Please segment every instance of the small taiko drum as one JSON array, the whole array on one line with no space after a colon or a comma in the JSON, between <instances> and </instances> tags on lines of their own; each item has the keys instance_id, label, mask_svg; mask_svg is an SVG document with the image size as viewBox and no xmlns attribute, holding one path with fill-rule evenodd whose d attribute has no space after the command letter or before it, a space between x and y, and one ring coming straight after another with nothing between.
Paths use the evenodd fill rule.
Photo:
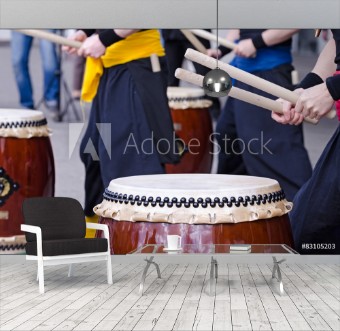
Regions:
<instances>
[{"instance_id":1,"label":"small taiko drum","mask_svg":"<svg viewBox=\"0 0 340 331\"><path fill-rule=\"evenodd\" d=\"M212 126L209 109L213 102L206 99L203 89L195 88L168 87L167 94L175 131L177 136L184 141L187 147L187 151L183 156L178 164L174 165L166 165L166 169L167 173L210 173L212 164L213 155Z\"/></svg>"},{"instance_id":2,"label":"small taiko drum","mask_svg":"<svg viewBox=\"0 0 340 331\"><path fill-rule=\"evenodd\" d=\"M47 126L47 122L42 112L38 111L10 109L0 109L0 253L6 254L13 253L17 253L23 250L25 243L24 236L20 229L23 219L21 208L23 200L28 197L45 196L54 196L54 191L55 175L53 154L49 136L50 132Z\"/></svg>"},{"instance_id":3,"label":"small taiko drum","mask_svg":"<svg viewBox=\"0 0 340 331\"><path fill-rule=\"evenodd\" d=\"M135 176L115 179L111 181L109 186L105 191L103 201L94 208L95 213L101 217L100 222L109 226L112 254L126 254L146 244L165 244L169 234L182 236L182 244L286 244L293 248L293 241L290 223L287 213L292 208L292 204L285 199L284 193L277 182L271 179L258 177L206 174L169 174L161 175Z\"/></svg>"}]
</instances>

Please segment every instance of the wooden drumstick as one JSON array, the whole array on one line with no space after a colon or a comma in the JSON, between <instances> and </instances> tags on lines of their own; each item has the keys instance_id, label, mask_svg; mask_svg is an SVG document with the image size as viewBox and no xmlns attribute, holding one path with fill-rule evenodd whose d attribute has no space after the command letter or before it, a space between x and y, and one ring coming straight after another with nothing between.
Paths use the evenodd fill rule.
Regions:
<instances>
[{"instance_id":1,"label":"wooden drumstick","mask_svg":"<svg viewBox=\"0 0 340 331\"><path fill-rule=\"evenodd\" d=\"M214 34L204 30L198 29L190 29L191 32L196 35L202 38L206 39L210 41L215 41L217 40L217 36ZM226 47L232 50L234 50L237 45L238 44L236 44L225 39L219 37L218 39L218 43L221 45Z\"/></svg>"},{"instance_id":2,"label":"wooden drumstick","mask_svg":"<svg viewBox=\"0 0 340 331\"><path fill-rule=\"evenodd\" d=\"M297 70L293 70L291 73L292 84L295 85L297 85L299 82L299 75Z\"/></svg>"},{"instance_id":3,"label":"wooden drumstick","mask_svg":"<svg viewBox=\"0 0 340 331\"><path fill-rule=\"evenodd\" d=\"M274 100L243 90L236 87L232 87L228 95L234 98L257 106L274 112L282 114L283 112L283 105L280 103ZM178 68L175 73L176 78L183 80L197 86L202 87L203 85L203 81L204 77L195 73L179 68ZM305 119L308 123L316 124L319 122L314 119Z\"/></svg>"},{"instance_id":4,"label":"wooden drumstick","mask_svg":"<svg viewBox=\"0 0 340 331\"><path fill-rule=\"evenodd\" d=\"M26 35L43 39L47 40L60 45L72 47L79 49L81 47L82 43L78 41L70 40L64 37L43 30L23 29L19 29L15 31L22 33Z\"/></svg>"},{"instance_id":5,"label":"wooden drumstick","mask_svg":"<svg viewBox=\"0 0 340 331\"><path fill-rule=\"evenodd\" d=\"M198 51L204 54L207 54L207 50L206 48L196 36L191 32L188 30L182 29L180 30L188 40L195 48Z\"/></svg>"},{"instance_id":6,"label":"wooden drumstick","mask_svg":"<svg viewBox=\"0 0 340 331\"><path fill-rule=\"evenodd\" d=\"M218 61L218 67L225 71L232 77L244 83L259 89L277 97L288 101L295 105L299 97L297 94L285 88L261 78L242 70L221 61ZM185 56L188 59L194 62L196 62L204 66L212 69L216 69L216 59L210 57L203 54L192 49L187 49ZM325 116L328 118L334 118L336 115L335 111L331 111Z\"/></svg>"},{"instance_id":7,"label":"wooden drumstick","mask_svg":"<svg viewBox=\"0 0 340 331\"><path fill-rule=\"evenodd\" d=\"M160 72L161 70L161 68L158 56L157 54L151 54L150 58L151 64L152 72Z\"/></svg>"}]
</instances>

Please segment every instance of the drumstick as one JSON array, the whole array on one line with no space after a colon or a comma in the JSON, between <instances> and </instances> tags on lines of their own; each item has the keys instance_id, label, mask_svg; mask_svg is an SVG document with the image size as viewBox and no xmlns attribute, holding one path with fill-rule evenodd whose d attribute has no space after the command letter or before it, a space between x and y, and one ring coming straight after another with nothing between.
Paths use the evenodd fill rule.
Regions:
<instances>
[{"instance_id":1,"label":"drumstick","mask_svg":"<svg viewBox=\"0 0 340 331\"><path fill-rule=\"evenodd\" d=\"M216 35L207 31L198 29L190 29L191 32L196 35L210 41L216 41ZM220 38L219 36L218 40L219 44L228 48L232 50L238 45L234 43L227 40L228 39Z\"/></svg>"},{"instance_id":2,"label":"drumstick","mask_svg":"<svg viewBox=\"0 0 340 331\"><path fill-rule=\"evenodd\" d=\"M67 38L42 30L24 29L19 29L15 31L31 36L47 40L52 42L58 44L75 48L77 48L77 49L81 47L82 43L77 41L67 39Z\"/></svg>"},{"instance_id":3,"label":"drumstick","mask_svg":"<svg viewBox=\"0 0 340 331\"><path fill-rule=\"evenodd\" d=\"M257 106L274 112L282 114L283 112L283 105L280 103L274 100L246 91L236 87L232 87L228 95L234 98ZM201 87L203 86L203 81L204 77L195 73L179 68L178 68L175 73L176 78L186 81L194 85ZM306 121L313 124L317 124L319 122L314 119L305 118Z\"/></svg>"},{"instance_id":4,"label":"drumstick","mask_svg":"<svg viewBox=\"0 0 340 331\"><path fill-rule=\"evenodd\" d=\"M161 68L158 56L156 55L158 54L151 54L150 58L151 64L152 72L160 72L161 70Z\"/></svg>"},{"instance_id":5,"label":"drumstick","mask_svg":"<svg viewBox=\"0 0 340 331\"><path fill-rule=\"evenodd\" d=\"M297 85L299 82L299 75L297 70L293 70L291 73L292 84L295 85Z\"/></svg>"},{"instance_id":6,"label":"drumstick","mask_svg":"<svg viewBox=\"0 0 340 331\"><path fill-rule=\"evenodd\" d=\"M297 94L285 88L261 78L242 70L221 61L218 61L218 67L225 71L232 77L242 82L266 92L270 94L288 101L295 105L299 97ZM204 66L212 69L216 69L216 59L210 57L203 54L192 49L187 49L185 56L188 59L194 62L196 62ZM331 111L325 116L328 118L334 118L336 115L335 111Z\"/></svg>"},{"instance_id":7,"label":"drumstick","mask_svg":"<svg viewBox=\"0 0 340 331\"><path fill-rule=\"evenodd\" d=\"M181 29L180 31L181 31L188 40L195 48L198 51L204 54L207 54L207 50L206 48L201 42L193 33L188 30Z\"/></svg>"}]
</instances>

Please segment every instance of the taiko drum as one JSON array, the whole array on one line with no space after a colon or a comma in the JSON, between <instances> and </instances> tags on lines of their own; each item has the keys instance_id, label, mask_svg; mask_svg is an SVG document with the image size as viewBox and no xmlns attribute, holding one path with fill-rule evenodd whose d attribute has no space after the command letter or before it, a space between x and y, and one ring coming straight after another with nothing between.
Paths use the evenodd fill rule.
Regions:
<instances>
[{"instance_id":1,"label":"taiko drum","mask_svg":"<svg viewBox=\"0 0 340 331\"><path fill-rule=\"evenodd\" d=\"M180 163L173 165L166 165L166 173L210 173L211 169L213 156L212 127L211 119L209 111L212 102L206 99L203 90L198 88L169 87L167 93L169 104L176 134L181 139L182 139L187 147L187 151L181 159Z\"/></svg>"},{"instance_id":2,"label":"taiko drum","mask_svg":"<svg viewBox=\"0 0 340 331\"><path fill-rule=\"evenodd\" d=\"M20 227L23 221L21 209L23 200L28 197L45 196L49 197L54 195L55 174L54 161L47 122L42 112L38 111L10 109L0 109L0 249L2 253L11 253L22 249L25 242Z\"/></svg>"},{"instance_id":3,"label":"taiko drum","mask_svg":"<svg viewBox=\"0 0 340 331\"><path fill-rule=\"evenodd\" d=\"M287 214L293 205L285 199L284 193L279 185L275 180L260 177L202 174L168 174L164 175L132 176L113 180L105 191L103 201L94 208L95 213L101 217L100 222L109 226L110 233L112 254L126 254L146 244L166 244L167 235L176 234L182 236L182 244L286 244L293 248L293 239L289 219Z\"/></svg>"}]
</instances>

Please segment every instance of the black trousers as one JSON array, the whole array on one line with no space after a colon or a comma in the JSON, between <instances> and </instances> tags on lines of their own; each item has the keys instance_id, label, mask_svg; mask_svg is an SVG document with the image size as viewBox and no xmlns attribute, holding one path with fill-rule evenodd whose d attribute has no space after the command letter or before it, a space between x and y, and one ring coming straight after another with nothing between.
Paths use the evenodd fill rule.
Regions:
<instances>
[{"instance_id":1,"label":"black trousers","mask_svg":"<svg viewBox=\"0 0 340 331\"><path fill-rule=\"evenodd\" d=\"M166 99L166 76L162 72L154 73L149 68L151 59L145 59L105 69L100 81L99 89L93 102L87 128L80 147L80 157L85 166L86 173L85 178L85 214L89 216L93 215L93 207L101 201L104 190L109 185L110 181L116 178L136 175L159 174L165 173L162 158L167 159L167 155L159 154L152 135L158 135L161 130L168 127L169 135L174 131ZM158 100L152 100L153 93Z\"/></svg>"},{"instance_id":2,"label":"black trousers","mask_svg":"<svg viewBox=\"0 0 340 331\"><path fill-rule=\"evenodd\" d=\"M292 201L299 188L311 177L312 169L307 152L304 146L302 126L281 125L271 119L270 111L249 104L235 99L229 98L217 123L216 136L220 149L219 156L218 173L248 175L272 178L278 181L285 193L288 200ZM284 65L275 69L254 73L258 76L287 88L291 88L291 74L292 66ZM233 86L274 99L274 97L236 80Z\"/></svg>"},{"instance_id":3,"label":"black trousers","mask_svg":"<svg viewBox=\"0 0 340 331\"><path fill-rule=\"evenodd\" d=\"M295 197L293 210L290 213L290 217L295 244L295 249L302 254L340 254L340 125L324 150L314 169L312 176L303 186Z\"/></svg>"}]
</instances>

